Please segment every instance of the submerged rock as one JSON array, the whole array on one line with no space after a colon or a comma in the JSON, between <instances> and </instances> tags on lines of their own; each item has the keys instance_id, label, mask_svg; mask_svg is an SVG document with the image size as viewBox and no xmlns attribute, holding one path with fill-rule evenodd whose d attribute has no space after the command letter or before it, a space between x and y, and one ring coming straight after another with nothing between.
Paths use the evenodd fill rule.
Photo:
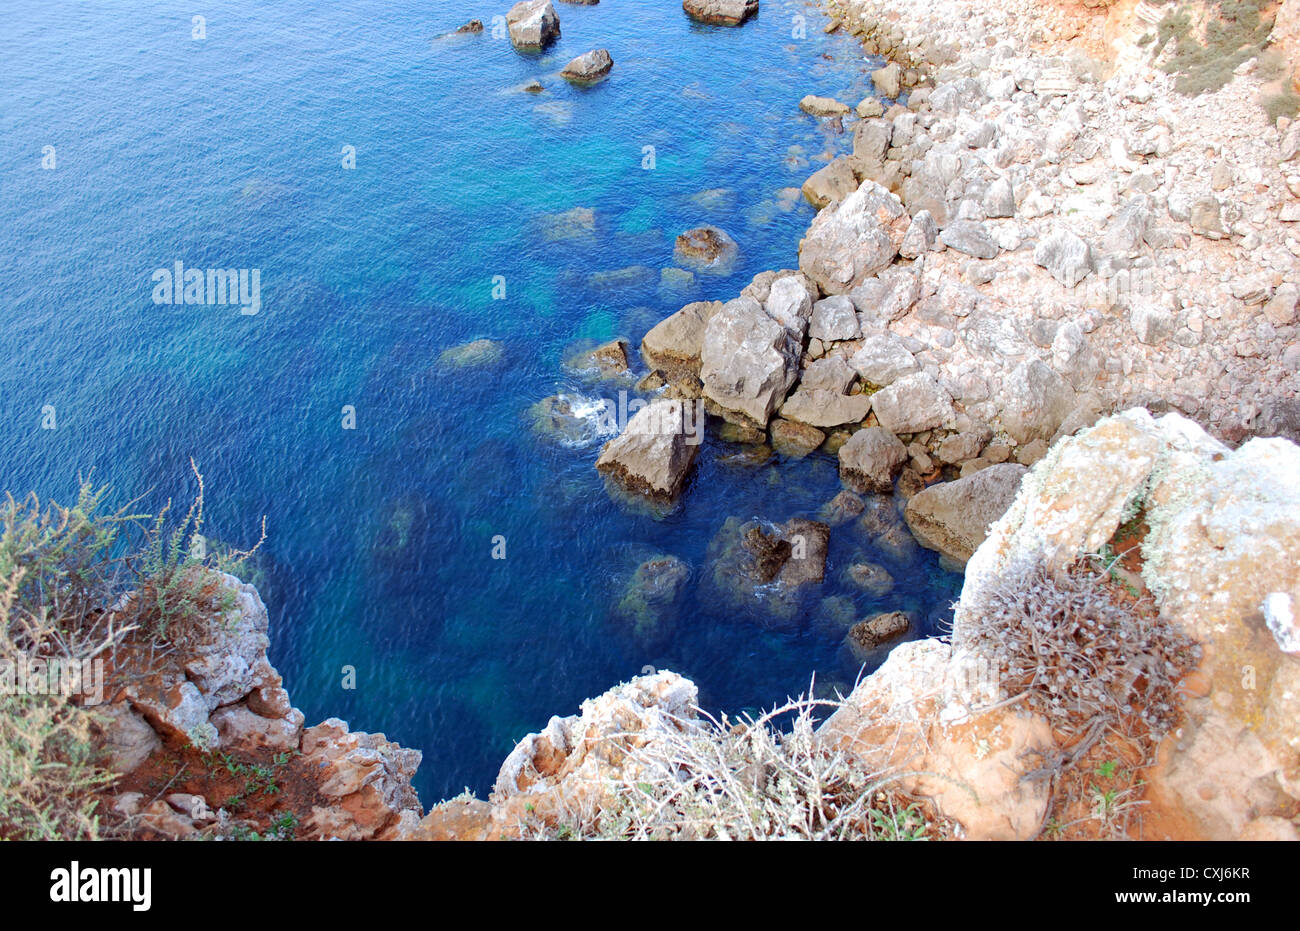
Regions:
<instances>
[{"instance_id":1,"label":"submerged rock","mask_svg":"<svg viewBox=\"0 0 1300 931\"><path fill-rule=\"evenodd\" d=\"M702 439L703 423L697 420L696 405L674 400L659 400L652 402L633 416L623 433L605 445L596 463L598 470L611 476L631 491L671 500L681 491Z\"/></svg>"},{"instance_id":2,"label":"submerged rock","mask_svg":"<svg viewBox=\"0 0 1300 931\"><path fill-rule=\"evenodd\" d=\"M479 339L464 344L446 349L439 356L438 363L440 367L457 369L493 366L504 360L504 346L499 342L488 339Z\"/></svg>"},{"instance_id":3,"label":"submerged rock","mask_svg":"<svg viewBox=\"0 0 1300 931\"><path fill-rule=\"evenodd\" d=\"M614 429L604 430L605 425L599 415L599 402L560 394L541 399L529 408L527 417L534 432L541 437L564 446L576 447L589 445L595 442L603 435L608 435Z\"/></svg>"},{"instance_id":4,"label":"submerged rock","mask_svg":"<svg viewBox=\"0 0 1300 931\"><path fill-rule=\"evenodd\" d=\"M797 623L804 586L823 582L830 529L826 524L801 518L793 518L782 525L771 525L756 519L747 521L729 517L709 546L709 569L705 581L709 593L734 610L741 612L774 629L788 629Z\"/></svg>"},{"instance_id":5,"label":"submerged rock","mask_svg":"<svg viewBox=\"0 0 1300 931\"><path fill-rule=\"evenodd\" d=\"M704 274L729 275L732 271L739 254L738 246L733 238L723 230L714 226L705 225L686 231L677 237L674 252L677 263Z\"/></svg>"},{"instance_id":6,"label":"submerged rock","mask_svg":"<svg viewBox=\"0 0 1300 931\"><path fill-rule=\"evenodd\" d=\"M889 594L894 588L894 579L887 569L877 563L866 561L851 564L845 573L848 582L858 588L874 596L879 597Z\"/></svg>"},{"instance_id":7,"label":"submerged rock","mask_svg":"<svg viewBox=\"0 0 1300 931\"><path fill-rule=\"evenodd\" d=\"M740 26L759 11L759 0L683 0L683 11L695 21L711 25Z\"/></svg>"},{"instance_id":8,"label":"submerged rock","mask_svg":"<svg viewBox=\"0 0 1300 931\"><path fill-rule=\"evenodd\" d=\"M639 565L627 583L619 600L611 610L611 621L617 629L640 649L651 650L660 648L673 634L679 608L690 577L690 567L677 556L662 554L646 560Z\"/></svg>"},{"instance_id":9,"label":"submerged rock","mask_svg":"<svg viewBox=\"0 0 1300 931\"><path fill-rule=\"evenodd\" d=\"M911 497L904 511L904 517L913 534L922 545L964 564L987 536L989 527L1008 510L1015 498L1027 468L1014 462L989 466L964 478L931 486Z\"/></svg>"},{"instance_id":10,"label":"submerged rock","mask_svg":"<svg viewBox=\"0 0 1300 931\"><path fill-rule=\"evenodd\" d=\"M561 72L561 76L573 83L584 84L594 83L606 77L614 65L608 50L598 49L586 53L571 60Z\"/></svg>"},{"instance_id":11,"label":"submerged rock","mask_svg":"<svg viewBox=\"0 0 1300 931\"><path fill-rule=\"evenodd\" d=\"M507 26L512 43L518 50L542 50L560 37L560 23L559 18L550 0L522 0L511 8L506 17Z\"/></svg>"}]
</instances>

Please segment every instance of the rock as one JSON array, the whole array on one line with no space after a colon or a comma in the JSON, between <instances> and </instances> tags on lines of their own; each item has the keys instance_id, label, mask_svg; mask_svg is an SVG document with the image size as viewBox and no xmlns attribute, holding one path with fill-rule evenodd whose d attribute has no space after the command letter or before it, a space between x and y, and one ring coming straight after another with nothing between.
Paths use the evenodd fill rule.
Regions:
<instances>
[{"instance_id":1,"label":"rock","mask_svg":"<svg viewBox=\"0 0 1300 931\"><path fill-rule=\"evenodd\" d=\"M854 663L859 664L867 664L879 658L879 648L901 638L912 629L912 621L906 613L897 611L877 615L854 625L846 635L845 646Z\"/></svg>"},{"instance_id":2,"label":"rock","mask_svg":"<svg viewBox=\"0 0 1300 931\"><path fill-rule=\"evenodd\" d=\"M1297 320L1297 304L1300 300L1300 292L1295 284L1287 282L1278 287L1273 296L1263 308L1263 314L1270 323L1277 327L1289 326Z\"/></svg>"},{"instance_id":3,"label":"rock","mask_svg":"<svg viewBox=\"0 0 1300 931\"><path fill-rule=\"evenodd\" d=\"M725 276L731 274L739 254L738 246L731 236L717 227L705 225L687 231L677 237L675 245L675 256L678 263L701 273Z\"/></svg>"},{"instance_id":4,"label":"rock","mask_svg":"<svg viewBox=\"0 0 1300 931\"><path fill-rule=\"evenodd\" d=\"M690 303L652 328L643 339L641 345L642 359L653 369L662 371L669 381L676 381L688 376L699 377L702 347L708 322L723 306L720 301Z\"/></svg>"},{"instance_id":5,"label":"rock","mask_svg":"<svg viewBox=\"0 0 1300 931\"><path fill-rule=\"evenodd\" d=\"M484 26L481 20L473 19L464 24L456 29L454 33L461 34L475 34L484 32Z\"/></svg>"},{"instance_id":6,"label":"rock","mask_svg":"<svg viewBox=\"0 0 1300 931\"><path fill-rule=\"evenodd\" d=\"M896 255L909 221L899 199L875 182L866 181L854 192L836 205L822 210L813 221L800 245L800 268L828 295L847 293L889 265Z\"/></svg>"},{"instance_id":7,"label":"rock","mask_svg":"<svg viewBox=\"0 0 1300 931\"><path fill-rule=\"evenodd\" d=\"M954 413L951 399L945 390L926 372L916 372L897 379L871 396L872 408L881 427L892 433L916 433L944 426L952 419Z\"/></svg>"},{"instance_id":8,"label":"rock","mask_svg":"<svg viewBox=\"0 0 1300 931\"><path fill-rule=\"evenodd\" d=\"M864 327L882 328L898 320L911 310L920 296L920 263L911 266L887 268L852 290L849 295L860 315L860 321Z\"/></svg>"},{"instance_id":9,"label":"rock","mask_svg":"<svg viewBox=\"0 0 1300 931\"><path fill-rule=\"evenodd\" d=\"M883 119L866 119L854 128L853 149L854 158L861 164L880 164L885 161L893 134L893 124Z\"/></svg>"},{"instance_id":10,"label":"rock","mask_svg":"<svg viewBox=\"0 0 1300 931\"><path fill-rule=\"evenodd\" d=\"M822 445L826 438L826 434L812 426L806 424L780 418L772 419L770 427L771 445L777 453L792 458L802 458L808 455Z\"/></svg>"},{"instance_id":11,"label":"rock","mask_svg":"<svg viewBox=\"0 0 1300 931\"><path fill-rule=\"evenodd\" d=\"M859 184L848 157L841 156L835 159L809 177L804 183L801 190L805 198L815 207L819 209L835 201L841 200L856 190Z\"/></svg>"},{"instance_id":12,"label":"rock","mask_svg":"<svg viewBox=\"0 0 1300 931\"><path fill-rule=\"evenodd\" d=\"M884 112L883 106L878 98L874 97L866 97L857 106L855 111L860 118L865 120L880 117Z\"/></svg>"},{"instance_id":13,"label":"rock","mask_svg":"<svg viewBox=\"0 0 1300 931\"><path fill-rule=\"evenodd\" d=\"M799 106L802 111L812 116L825 117L832 117L845 115L850 112L850 107L832 98L808 95L801 99Z\"/></svg>"},{"instance_id":14,"label":"rock","mask_svg":"<svg viewBox=\"0 0 1300 931\"><path fill-rule=\"evenodd\" d=\"M764 626L776 629L788 629L798 623L803 593L808 586L823 582L830 528L824 524L795 517L783 525L772 525L756 520L745 521L729 517L709 546L709 567L704 584L711 594L733 609L758 621Z\"/></svg>"},{"instance_id":15,"label":"rock","mask_svg":"<svg viewBox=\"0 0 1300 931\"><path fill-rule=\"evenodd\" d=\"M764 426L797 378L800 347L783 326L768 315L757 301L751 298L741 297L727 303L708 320L701 352L701 374L705 395L725 411L744 416L755 425Z\"/></svg>"},{"instance_id":16,"label":"rock","mask_svg":"<svg viewBox=\"0 0 1300 931\"><path fill-rule=\"evenodd\" d=\"M422 812L416 793L410 782L422 758L420 751L403 748L387 740L383 734L349 733L348 725L339 719L331 718L303 732L300 763L319 780L317 792L329 804L314 807L312 814L303 824L303 836L308 839L366 840L385 837L388 830L397 828L405 812L412 812L417 821Z\"/></svg>"},{"instance_id":17,"label":"rock","mask_svg":"<svg viewBox=\"0 0 1300 931\"><path fill-rule=\"evenodd\" d=\"M1059 283L1071 289L1093 271L1095 267L1090 247L1083 239L1066 229L1058 228L1035 247L1033 256L1035 263L1046 268Z\"/></svg>"},{"instance_id":18,"label":"rock","mask_svg":"<svg viewBox=\"0 0 1300 931\"><path fill-rule=\"evenodd\" d=\"M976 258L985 259L995 259L999 252L998 246L989 235L983 223L969 220L953 220L940 234L941 241L950 248Z\"/></svg>"},{"instance_id":19,"label":"rock","mask_svg":"<svg viewBox=\"0 0 1300 931\"><path fill-rule=\"evenodd\" d=\"M1221 239L1225 234L1221 219L1221 207L1219 202L1216 198L1208 196L1195 201L1190 208L1189 220L1194 233L1210 239Z\"/></svg>"},{"instance_id":20,"label":"rock","mask_svg":"<svg viewBox=\"0 0 1300 931\"><path fill-rule=\"evenodd\" d=\"M863 561L850 565L846 572L846 577L850 584L876 597L883 597L893 591L895 583L891 574L882 566L876 563Z\"/></svg>"},{"instance_id":21,"label":"rock","mask_svg":"<svg viewBox=\"0 0 1300 931\"><path fill-rule=\"evenodd\" d=\"M213 713L210 720L217 730L222 748L239 748L245 750L296 751L299 746L304 720L302 713L293 708L287 717L268 718L256 714L243 704L223 706Z\"/></svg>"},{"instance_id":22,"label":"rock","mask_svg":"<svg viewBox=\"0 0 1300 931\"><path fill-rule=\"evenodd\" d=\"M816 288L802 274L794 273L778 277L771 284L767 298L762 302L767 315L782 325L795 338L802 342L811 316L814 301L817 294Z\"/></svg>"},{"instance_id":23,"label":"rock","mask_svg":"<svg viewBox=\"0 0 1300 931\"><path fill-rule=\"evenodd\" d=\"M994 180L986 190L982 200L982 207L986 216L990 218L1007 218L1014 217L1016 205L1013 186L1007 177L1003 176Z\"/></svg>"},{"instance_id":24,"label":"rock","mask_svg":"<svg viewBox=\"0 0 1300 931\"><path fill-rule=\"evenodd\" d=\"M547 397L537 402L528 409L527 416L533 431L542 438L562 446L581 447L593 444L604 435L611 433L612 429L603 424L593 408L596 402L580 397L560 394Z\"/></svg>"},{"instance_id":25,"label":"rock","mask_svg":"<svg viewBox=\"0 0 1300 931\"><path fill-rule=\"evenodd\" d=\"M1300 669L1268 629L1269 601L1281 592L1295 605L1300 592L1300 567L1293 554L1300 550L1300 447L1283 439L1252 439L1232 450L1177 413L1156 418L1141 408L1100 420L1094 427L1061 441L1023 482L1020 495L967 564L963 592L954 617L954 646L960 646L964 630L1007 568L1045 555L1052 571L1108 543L1139 502L1148 530L1141 546L1141 580L1159 606L1161 619L1201 643L1200 663L1180 688L1178 728L1162 739L1143 778L1146 787L1143 819L1147 839L1226 840L1242 837L1258 818L1288 817L1300 796L1300 783L1278 774L1296 773L1300 758L1293 725L1300 710ZM1256 687L1243 689L1243 674Z\"/></svg>"},{"instance_id":26,"label":"rock","mask_svg":"<svg viewBox=\"0 0 1300 931\"><path fill-rule=\"evenodd\" d=\"M1044 363L1035 360L1022 363L1015 368L1002 386L1000 418L1003 429L1018 443L1025 444L1035 439L1050 439L1065 419L1075 409L1077 400L1075 391L1064 378Z\"/></svg>"},{"instance_id":27,"label":"rock","mask_svg":"<svg viewBox=\"0 0 1300 931\"><path fill-rule=\"evenodd\" d=\"M906 348L901 339L886 329L866 335L861 349L850 358L850 365L867 383L880 387L885 387L905 376L918 371L920 367L915 358Z\"/></svg>"},{"instance_id":28,"label":"rock","mask_svg":"<svg viewBox=\"0 0 1300 931\"><path fill-rule=\"evenodd\" d=\"M683 0L683 11L695 21L711 25L740 26L759 11L759 0Z\"/></svg>"},{"instance_id":29,"label":"rock","mask_svg":"<svg viewBox=\"0 0 1300 931\"><path fill-rule=\"evenodd\" d=\"M952 435L941 441L936 450L936 455L940 462L947 464L956 464L977 458L992 438L992 431L981 424L979 429L977 429Z\"/></svg>"},{"instance_id":30,"label":"rock","mask_svg":"<svg viewBox=\"0 0 1300 931\"><path fill-rule=\"evenodd\" d=\"M637 412L628 423L623 433L605 445L596 463L596 469L612 476L630 490L658 498L673 499L680 493L699 448L703 425L693 404L674 400L656 400Z\"/></svg>"},{"instance_id":31,"label":"rock","mask_svg":"<svg viewBox=\"0 0 1300 931\"><path fill-rule=\"evenodd\" d=\"M628 373L629 364L627 339L617 338L587 351L581 351L566 359L566 366L573 371L597 376L604 379L612 378Z\"/></svg>"},{"instance_id":32,"label":"rock","mask_svg":"<svg viewBox=\"0 0 1300 931\"><path fill-rule=\"evenodd\" d=\"M690 578L690 568L685 562L673 555L661 554L641 562L625 586L620 598L611 611L611 620L618 631L640 649L653 650L661 648L671 637L674 631L679 609Z\"/></svg>"},{"instance_id":33,"label":"rock","mask_svg":"<svg viewBox=\"0 0 1300 931\"><path fill-rule=\"evenodd\" d=\"M1134 304L1130 311L1129 318L1130 324L1139 341L1147 345L1161 345L1174 333L1175 319L1172 313L1160 306L1144 302Z\"/></svg>"},{"instance_id":34,"label":"rock","mask_svg":"<svg viewBox=\"0 0 1300 931\"><path fill-rule=\"evenodd\" d=\"M550 0L522 0L513 6L507 14L507 26L512 43L518 50L540 51L560 37L560 21Z\"/></svg>"},{"instance_id":35,"label":"rock","mask_svg":"<svg viewBox=\"0 0 1300 931\"><path fill-rule=\"evenodd\" d=\"M608 51L604 49L597 49L586 53L571 60L561 72L561 76L573 83L582 84L590 84L599 81L608 75L613 66L613 61Z\"/></svg>"},{"instance_id":36,"label":"rock","mask_svg":"<svg viewBox=\"0 0 1300 931\"><path fill-rule=\"evenodd\" d=\"M506 353L502 343L488 339L479 339L457 346L448 348L441 353L438 359L439 367L446 369L484 368L494 366L502 362Z\"/></svg>"},{"instance_id":37,"label":"rock","mask_svg":"<svg viewBox=\"0 0 1300 931\"><path fill-rule=\"evenodd\" d=\"M901 69L898 63L892 62L884 67L871 71L871 78L879 96L889 99L896 99L901 91Z\"/></svg>"},{"instance_id":38,"label":"rock","mask_svg":"<svg viewBox=\"0 0 1300 931\"><path fill-rule=\"evenodd\" d=\"M831 428L843 425L860 423L871 410L872 402L867 395L848 395L831 390L800 387L781 406L780 410L783 417L812 427Z\"/></svg>"},{"instance_id":39,"label":"rock","mask_svg":"<svg viewBox=\"0 0 1300 931\"><path fill-rule=\"evenodd\" d=\"M102 719L99 723L100 738L107 754L109 767L114 773L127 774L139 767L148 757L163 746L161 739L143 716L133 711L127 702L116 702L95 709Z\"/></svg>"},{"instance_id":40,"label":"rock","mask_svg":"<svg viewBox=\"0 0 1300 931\"><path fill-rule=\"evenodd\" d=\"M904 511L904 517L913 534L922 545L964 564L987 535L989 526L1004 514L1014 500L1027 469L1021 465L1008 463L991 466L965 478L933 485L920 492L909 500Z\"/></svg>"},{"instance_id":41,"label":"rock","mask_svg":"<svg viewBox=\"0 0 1300 931\"><path fill-rule=\"evenodd\" d=\"M838 455L841 480L849 487L861 493L890 493L893 488L893 480L909 457L906 448L895 435L880 427L872 427L857 431L840 450Z\"/></svg>"},{"instance_id":42,"label":"rock","mask_svg":"<svg viewBox=\"0 0 1300 931\"><path fill-rule=\"evenodd\" d=\"M901 242L899 252L902 257L910 259L915 259L932 250L938 239L938 228L930 212L924 209L918 211L913 217Z\"/></svg>"},{"instance_id":43,"label":"rock","mask_svg":"<svg viewBox=\"0 0 1300 931\"><path fill-rule=\"evenodd\" d=\"M838 494L823 506L819 513L819 519L832 528L845 524L862 513L865 504L861 496L848 489L842 489Z\"/></svg>"},{"instance_id":44,"label":"rock","mask_svg":"<svg viewBox=\"0 0 1300 931\"><path fill-rule=\"evenodd\" d=\"M836 295L819 300L813 305L809 324L808 335L812 338L821 340L826 343L854 340L860 336L860 328L855 306L847 296Z\"/></svg>"}]
</instances>

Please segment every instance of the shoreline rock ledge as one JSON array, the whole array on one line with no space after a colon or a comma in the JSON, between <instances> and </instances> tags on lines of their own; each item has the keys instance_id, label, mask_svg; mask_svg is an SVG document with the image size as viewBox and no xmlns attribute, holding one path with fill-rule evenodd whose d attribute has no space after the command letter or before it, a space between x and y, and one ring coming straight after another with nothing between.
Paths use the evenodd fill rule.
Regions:
<instances>
[{"instance_id":1,"label":"shoreline rock ledge","mask_svg":"<svg viewBox=\"0 0 1300 931\"><path fill-rule=\"evenodd\" d=\"M697 22L711 25L740 26L759 12L759 0L683 0L683 11Z\"/></svg>"},{"instance_id":2,"label":"shoreline rock ledge","mask_svg":"<svg viewBox=\"0 0 1300 931\"><path fill-rule=\"evenodd\" d=\"M560 20L550 0L522 0L513 6L507 14L506 20L511 41L516 49L530 51L539 51L547 47L560 37Z\"/></svg>"}]
</instances>

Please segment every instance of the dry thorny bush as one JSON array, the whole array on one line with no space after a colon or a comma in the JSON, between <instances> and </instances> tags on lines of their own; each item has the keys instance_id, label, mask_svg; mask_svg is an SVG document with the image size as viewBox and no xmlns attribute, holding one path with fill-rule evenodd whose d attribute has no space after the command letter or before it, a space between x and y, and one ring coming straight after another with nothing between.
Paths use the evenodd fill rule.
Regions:
<instances>
[{"instance_id":1,"label":"dry thorny bush","mask_svg":"<svg viewBox=\"0 0 1300 931\"><path fill-rule=\"evenodd\" d=\"M1109 837L1129 836L1132 815L1141 807L1141 771L1150 764L1158 740L1176 726L1180 713L1177 690L1180 679L1200 662L1201 647L1177 627L1162 620L1148 596L1126 599L1110 578L1110 565L1095 566L1083 559L1054 572L1042 557L1015 562L1001 572L998 579L968 611L958 646L987 657L996 672L1003 705L1017 703L1045 716L1062 740L1062 746L1025 778L1049 780L1053 796L1044 825L1046 836L1065 836L1065 829L1085 823Z\"/></svg>"},{"instance_id":2,"label":"dry thorny bush","mask_svg":"<svg viewBox=\"0 0 1300 931\"><path fill-rule=\"evenodd\" d=\"M611 735L606 740L634 737L617 777L599 804L582 811L569 810L569 818L548 836L637 840L702 839L735 840L794 839L819 840L869 839L918 840L942 837L945 828L922 803L907 797L895 787L904 774L869 773L855 756L817 737L818 718L844 704L840 701L801 696L756 717L715 718L696 708L699 717L685 719L670 715L647 741L644 735Z\"/></svg>"}]
</instances>

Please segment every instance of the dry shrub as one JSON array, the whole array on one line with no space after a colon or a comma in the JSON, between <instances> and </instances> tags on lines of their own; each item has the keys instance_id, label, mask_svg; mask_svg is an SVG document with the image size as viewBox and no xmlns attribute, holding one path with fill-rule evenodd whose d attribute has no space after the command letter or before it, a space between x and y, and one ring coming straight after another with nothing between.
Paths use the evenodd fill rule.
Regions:
<instances>
[{"instance_id":1,"label":"dry shrub","mask_svg":"<svg viewBox=\"0 0 1300 931\"><path fill-rule=\"evenodd\" d=\"M100 763L92 741L93 709L82 706L82 697L56 689L52 694L29 694L32 688L19 692L18 668L93 660L119 644L132 628L113 627L113 619L102 611L105 594L114 590L120 565L113 557L123 523L132 519L125 512L101 513L102 491L85 484L74 507L68 508L53 502L43 505L34 495L20 502L8 496L0 510L0 669L13 687L0 688L0 837L11 839L89 839L100 836L94 792L114 778Z\"/></svg>"},{"instance_id":2,"label":"dry shrub","mask_svg":"<svg viewBox=\"0 0 1300 931\"><path fill-rule=\"evenodd\" d=\"M969 610L959 647L969 648L991 660L1008 700L1023 700L1030 709L1044 714L1061 733L1075 735L1098 726L1140 727L1153 735L1162 735L1174 725L1177 716L1176 683L1199 661L1200 647L1176 627L1162 621L1149 604L1142 601L1125 601L1119 588L1109 582L1105 574L1082 562L1054 572L1039 558L1007 567Z\"/></svg>"},{"instance_id":3,"label":"dry shrub","mask_svg":"<svg viewBox=\"0 0 1300 931\"><path fill-rule=\"evenodd\" d=\"M817 719L841 706L843 702L801 696L756 717L747 715L737 721L706 715L688 720L670 716L670 724L627 754L622 779L612 786L614 800L571 819L548 836L633 840L763 840L928 839L941 837L945 829L920 802L902 795L894 786L902 776L868 772L856 757L817 738Z\"/></svg>"}]
</instances>

